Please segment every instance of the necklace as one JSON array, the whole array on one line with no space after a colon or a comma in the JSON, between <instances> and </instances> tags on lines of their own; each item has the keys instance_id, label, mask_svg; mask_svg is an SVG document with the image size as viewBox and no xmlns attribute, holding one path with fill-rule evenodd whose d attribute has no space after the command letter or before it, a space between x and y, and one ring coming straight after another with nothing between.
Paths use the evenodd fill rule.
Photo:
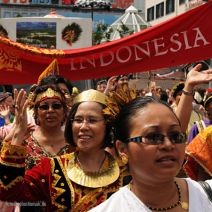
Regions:
<instances>
[{"instance_id":1,"label":"necklace","mask_svg":"<svg viewBox=\"0 0 212 212\"><path fill-rule=\"evenodd\" d=\"M77 154L76 158L77 162L82 170L83 170L83 165L81 163L79 159L78 154ZM104 157L100 164L100 165L97 172L99 172L106 158L106 154L104 154Z\"/></svg>"},{"instance_id":2,"label":"necklace","mask_svg":"<svg viewBox=\"0 0 212 212\"><path fill-rule=\"evenodd\" d=\"M72 181L80 185L91 188L98 188L103 187L109 185L113 183L118 179L120 175L120 171L119 166L116 160L109 153L105 152L105 159L102 165L102 166L98 172L84 171L80 166L77 160L77 154L79 154L75 152L70 154L69 163L68 161L67 168L67 174L69 178Z\"/></svg>"},{"instance_id":3,"label":"necklace","mask_svg":"<svg viewBox=\"0 0 212 212\"><path fill-rule=\"evenodd\" d=\"M182 202L181 199L181 193L180 188L176 181L174 181L175 184L177 188L178 194L178 201L174 204L168 207L160 208L155 207L147 206L150 210L155 211L167 211L176 207L180 205L181 207L182 208L186 210L188 210L188 203L186 202ZM130 185L130 189L132 192L131 186L131 182Z\"/></svg>"}]
</instances>

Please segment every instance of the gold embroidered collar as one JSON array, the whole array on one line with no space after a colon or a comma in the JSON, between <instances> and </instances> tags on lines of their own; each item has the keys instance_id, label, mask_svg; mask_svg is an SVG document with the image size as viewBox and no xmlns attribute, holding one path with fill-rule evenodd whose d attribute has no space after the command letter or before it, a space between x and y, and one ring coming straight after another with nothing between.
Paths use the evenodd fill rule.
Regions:
<instances>
[{"instance_id":1,"label":"gold embroidered collar","mask_svg":"<svg viewBox=\"0 0 212 212\"><path fill-rule=\"evenodd\" d=\"M70 179L74 182L80 185L93 188L103 187L108 185L111 184L117 180L120 174L120 170L118 164L114 158L108 153L106 151L106 158L102 166L98 172L87 172L83 171L77 162L76 157L77 159L77 154L76 152L71 154L71 158L68 164L67 169L67 174Z\"/></svg>"}]
</instances>

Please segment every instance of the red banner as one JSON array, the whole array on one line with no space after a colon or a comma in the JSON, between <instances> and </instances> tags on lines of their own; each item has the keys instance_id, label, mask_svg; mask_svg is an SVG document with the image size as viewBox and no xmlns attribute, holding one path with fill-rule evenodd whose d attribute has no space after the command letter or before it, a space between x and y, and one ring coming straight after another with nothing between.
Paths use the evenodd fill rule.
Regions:
<instances>
[{"instance_id":1,"label":"red banner","mask_svg":"<svg viewBox=\"0 0 212 212\"><path fill-rule=\"evenodd\" d=\"M160 24L154 26L135 34L115 41L91 47L72 50L60 50L42 49L14 42L4 38L0 38L0 84L28 84L35 83L42 72L55 58L58 60L60 74L71 80L80 80L97 78L128 73L142 72L180 65L204 59L212 58L212 0L203 5L193 9L185 13Z\"/></svg>"}]
</instances>

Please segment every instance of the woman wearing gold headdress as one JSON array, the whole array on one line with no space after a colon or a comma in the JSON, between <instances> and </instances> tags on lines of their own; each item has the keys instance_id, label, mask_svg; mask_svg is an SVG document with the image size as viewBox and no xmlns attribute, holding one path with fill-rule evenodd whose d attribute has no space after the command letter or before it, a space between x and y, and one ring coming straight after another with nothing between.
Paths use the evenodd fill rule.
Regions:
<instances>
[{"instance_id":1,"label":"woman wearing gold headdress","mask_svg":"<svg viewBox=\"0 0 212 212\"><path fill-rule=\"evenodd\" d=\"M28 99L30 107L33 111L33 116L36 124L35 129L31 132L29 137L25 141L27 148L28 158L27 156L26 164L27 168L31 168L39 162L40 158L45 157L54 157L54 156L72 152L74 149L71 145L67 143L64 137L64 131L62 127L66 120L68 108L66 102L65 96L61 90L57 85L41 85L36 87L34 91L29 95Z\"/></svg>"},{"instance_id":2,"label":"woman wearing gold headdress","mask_svg":"<svg viewBox=\"0 0 212 212\"><path fill-rule=\"evenodd\" d=\"M65 141L63 128L61 128L63 124L67 117L67 107L65 97L61 89L55 85L46 85L40 86L36 85L36 86L29 96L30 107L33 112L35 126L31 125L29 130L31 130L30 135L24 142L27 148L26 151L26 169L30 169L39 162L41 158L46 157L54 157L54 156L72 152L75 149ZM40 207L30 207L30 211L33 211L34 208L37 212ZM14 131L13 126L9 131ZM25 207L21 207L21 212ZM4 204L7 206L7 211L9 205ZM16 119L14 124L16 124Z\"/></svg>"},{"instance_id":3,"label":"woman wearing gold headdress","mask_svg":"<svg viewBox=\"0 0 212 212\"><path fill-rule=\"evenodd\" d=\"M15 176L7 175L8 183L2 183L5 195L0 197L10 202L17 201L38 203L44 207L47 211L86 211L97 205L107 199L113 192L117 191L119 187L123 186L128 174L126 166L121 161L117 162L104 148L112 145L111 128L112 128L110 115L103 111L107 106L106 95L95 90L89 90L83 92L76 97L73 106L67 119L65 130L65 135L66 139L72 146L76 146L77 151L73 153L50 159L43 159L39 165L25 172L24 178L23 176L25 165L24 163L26 155L26 142L22 142L24 134L26 130L26 120L25 111L28 104L24 101L25 91L20 91L16 96L16 106L17 120L23 120L16 125L16 130L15 135L12 140L13 146L9 143L5 143L2 150L2 156L1 160L4 171L14 169L14 166L21 170ZM11 151L17 156L11 161L7 161L11 157L7 154ZM37 96L36 104L45 97L42 94ZM51 93L47 96L58 96L57 92ZM37 107L43 108L44 103L39 103ZM23 191L20 196L16 191L21 189ZM24 179L24 183L21 181Z\"/></svg>"}]
</instances>

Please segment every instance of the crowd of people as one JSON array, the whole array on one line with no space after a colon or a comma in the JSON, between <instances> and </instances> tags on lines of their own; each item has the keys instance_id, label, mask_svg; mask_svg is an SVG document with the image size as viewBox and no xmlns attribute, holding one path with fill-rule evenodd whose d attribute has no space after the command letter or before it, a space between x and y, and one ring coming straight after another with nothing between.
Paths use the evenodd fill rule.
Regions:
<instances>
[{"instance_id":1,"label":"crowd of people","mask_svg":"<svg viewBox=\"0 0 212 212\"><path fill-rule=\"evenodd\" d=\"M171 89L164 90L156 86L155 82L149 82L149 91L138 91L129 85L130 75L115 76L98 81L96 88L78 92L70 82L61 76L52 74L44 77L39 83L32 86L29 92L23 89L14 89L13 93L0 93L0 140L1 144L0 169L0 211L71 211L75 212L94 211L108 212L123 211L188 211L195 212L212 210L212 205L205 191L197 181L202 180L212 186L211 146L212 138L212 93L211 89L206 89L200 104L195 98L196 86L212 81L212 69L200 72L201 65L197 64L188 74L185 81L177 84ZM184 173L183 177L179 176L180 172Z\"/></svg>"}]
</instances>

